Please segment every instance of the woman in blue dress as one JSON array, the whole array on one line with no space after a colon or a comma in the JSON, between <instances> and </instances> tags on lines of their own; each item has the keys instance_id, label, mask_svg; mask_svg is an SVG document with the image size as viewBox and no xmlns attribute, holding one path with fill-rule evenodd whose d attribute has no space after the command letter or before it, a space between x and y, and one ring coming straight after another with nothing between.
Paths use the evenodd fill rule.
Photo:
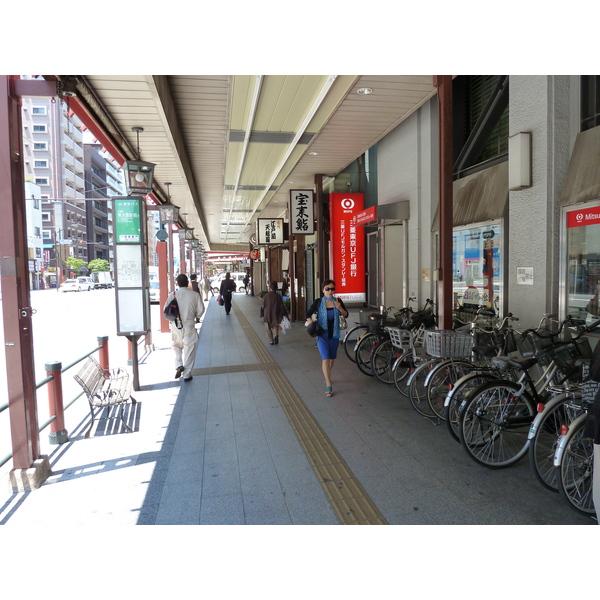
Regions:
<instances>
[{"instance_id":1,"label":"woman in blue dress","mask_svg":"<svg viewBox=\"0 0 600 600\"><path fill-rule=\"evenodd\" d=\"M324 330L324 334L317 337L317 344L322 360L322 369L325 380L326 390L325 395L330 398L333 393L331 375L333 364L336 357L340 339L339 316L348 317L348 313L342 300L334 296L335 288L335 281L328 280L323 283L323 297L316 299L307 312L307 325L313 320L313 314L315 314L320 326Z\"/></svg>"}]
</instances>

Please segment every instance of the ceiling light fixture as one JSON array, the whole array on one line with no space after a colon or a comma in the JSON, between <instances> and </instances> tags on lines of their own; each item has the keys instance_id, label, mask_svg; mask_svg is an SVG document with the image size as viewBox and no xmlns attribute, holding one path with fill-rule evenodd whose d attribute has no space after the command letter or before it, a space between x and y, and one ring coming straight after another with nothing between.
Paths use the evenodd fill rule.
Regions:
<instances>
[{"instance_id":1,"label":"ceiling light fixture","mask_svg":"<svg viewBox=\"0 0 600 600\"><path fill-rule=\"evenodd\" d=\"M307 153L311 156L316 156L320 153L316 152L312 151L314 152L311 152Z\"/></svg>"},{"instance_id":2,"label":"ceiling light fixture","mask_svg":"<svg viewBox=\"0 0 600 600\"><path fill-rule=\"evenodd\" d=\"M373 93L373 89L371 88L365 87L363 88L359 88L356 93L360 95L368 95Z\"/></svg>"}]
</instances>

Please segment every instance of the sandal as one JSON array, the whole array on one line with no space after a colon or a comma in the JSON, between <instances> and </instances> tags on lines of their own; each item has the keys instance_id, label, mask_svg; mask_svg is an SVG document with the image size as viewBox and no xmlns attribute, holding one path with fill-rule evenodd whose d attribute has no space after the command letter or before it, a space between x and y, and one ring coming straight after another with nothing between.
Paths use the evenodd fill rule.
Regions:
<instances>
[{"instance_id":1,"label":"sandal","mask_svg":"<svg viewBox=\"0 0 600 600\"><path fill-rule=\"evenodd\" d=\"M331 397L333 393L332 390L332 386L328 386L327 385L325 394L327 397Z\"/></svg>"}]
</instances>

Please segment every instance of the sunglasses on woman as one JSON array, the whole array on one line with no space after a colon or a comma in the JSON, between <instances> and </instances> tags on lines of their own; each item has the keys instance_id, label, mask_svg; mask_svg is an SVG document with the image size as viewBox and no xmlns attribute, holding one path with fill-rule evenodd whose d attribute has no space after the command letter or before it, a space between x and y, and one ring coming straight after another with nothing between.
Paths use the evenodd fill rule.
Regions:
<instances>
[{"instance_id":1,"label":"sunglasses on woman","mask_svg":"<svg viewBox=\"0 0 600 600\"><path fill-rule=\"evenodd\" d=\"M335 291L335 288L333 287L325 287L324 290L327 291Z\"/></svg>"}]
</instances>

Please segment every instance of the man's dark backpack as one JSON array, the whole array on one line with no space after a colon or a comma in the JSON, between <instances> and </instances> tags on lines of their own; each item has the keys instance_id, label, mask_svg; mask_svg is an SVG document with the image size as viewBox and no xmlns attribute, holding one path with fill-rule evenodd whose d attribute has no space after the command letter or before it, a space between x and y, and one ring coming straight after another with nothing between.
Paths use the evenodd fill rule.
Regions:
<instances>
[{"instance_id":1,"label":"man's dark backpack","mask_svg":"<svg viewBox=\"0 0 600 600\"><path fill-rule=\"evenodd\" d=\"M175 294L170 303L165 307L164 311L164 315L167 320L173 322L178 329L182 329L183 325L180 317L180 313L178 303Z\"/></svg>"}]
</instances>

